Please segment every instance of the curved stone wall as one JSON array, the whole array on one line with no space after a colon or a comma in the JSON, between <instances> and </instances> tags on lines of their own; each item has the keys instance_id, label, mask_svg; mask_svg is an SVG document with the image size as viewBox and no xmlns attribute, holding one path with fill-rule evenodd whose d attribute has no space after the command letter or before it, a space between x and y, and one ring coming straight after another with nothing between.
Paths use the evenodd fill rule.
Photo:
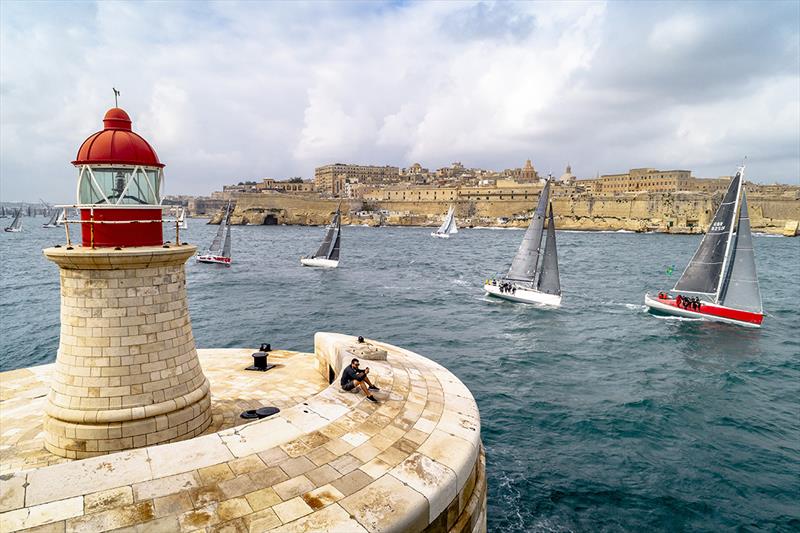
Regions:
<instances>
[{"instance_id":1,"label":"curved stone wall","mask_svg":"<svg viewBox=\"0 0 800 533\"><path fill-rule=\"evenodd\" d=\"M370 345L386 353L385 359L365 361L380 389L378 405L367 401L363 395L342 391L337 382L279 414L246 425L183 441L40 468L7 476L0 487L0 531L12 531L44 525L67 531L103 531L129 527L144 531L228 530L232 531L459 532L480 533L486 531L486 477L477 406L467 388L445 368L417 354L383 343L374 342ZM327 378L332 367L337 369L355 353L355 337L319 332L315 338L315 355L306 360ZM262 376L266 387L270 379L269 371Z\"/></svg>"}]
</instances>

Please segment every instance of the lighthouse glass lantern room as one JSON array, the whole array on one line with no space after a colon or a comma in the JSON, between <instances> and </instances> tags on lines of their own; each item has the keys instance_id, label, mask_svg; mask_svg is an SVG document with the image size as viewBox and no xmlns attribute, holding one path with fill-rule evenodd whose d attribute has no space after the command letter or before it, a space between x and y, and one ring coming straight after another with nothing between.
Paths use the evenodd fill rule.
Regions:
<instances>
[{"instance_id":1,"label":"lighthouse glass lantern room","mask_svg":"<svg viewBox=\"0 0 800 533\"><path fill-rule=\"evenodd\" d=\"M126 111L115 107L106 112L103 120L104 129L90 136L83 142L73 163L79 170L77 193L78 208L81 216L83 245L95 247L115 246L154 246L163 244L161 197L164 164L160 162L154 149L144 138L132 131L132 122Z\"/></svg>"}]
</instances>

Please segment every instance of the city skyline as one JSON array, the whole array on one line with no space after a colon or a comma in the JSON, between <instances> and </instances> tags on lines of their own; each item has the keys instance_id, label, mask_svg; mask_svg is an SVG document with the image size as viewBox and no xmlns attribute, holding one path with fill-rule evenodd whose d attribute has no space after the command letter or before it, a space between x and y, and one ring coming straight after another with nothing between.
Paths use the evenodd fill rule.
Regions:
<instances>
[{"instance_id":1,"label":"city skyline","mask_svg":"<svg viewBox=\"0 0 800 533\"><path fill-rule=\"evenodd\" d=\"M744 3L529 3L523 4L406 2L329 4L121 3L36 4L4 2L0 11L0 200L73 199L76 174L70 163L84 139L101 128L102 114L115 104L111 87L121 90L120 106L132 116L134 129L151 142L165 165L167 194L204 194L233 179L300 176L313 179L315 167L338 161L406 167L418 161L433 170L461 160L466 166L501 170L531 159L539 173L559 175L568 162L581 178L639 167L685 168L702 177L730 175L747 155L750 179L794 183L800 178L800 7L794 2Z\"/></svg>"}]
</instances>

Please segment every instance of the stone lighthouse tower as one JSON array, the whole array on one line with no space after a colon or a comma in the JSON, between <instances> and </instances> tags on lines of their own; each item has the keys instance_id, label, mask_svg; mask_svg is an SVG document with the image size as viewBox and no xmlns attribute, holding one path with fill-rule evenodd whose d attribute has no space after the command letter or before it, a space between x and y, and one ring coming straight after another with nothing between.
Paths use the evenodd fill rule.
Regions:
<instances>
[{"instance_id":1,"label":"stone lighthouse tower","mask_svg":"<svg viewBox=\"0 0 800 533\"><path fill-rule=\"evenodd\" d=\"M59 266L61 286L61 322L60 343L44 421L47 449L56 455L73 458L82 458L188 438L201 434L211 422L209 384L199 364L187 306L184 263L196 252L195 246L164 242L161 194L164 166L148 142L133 131L128 113L118 107L105 113L103 129L84 140L73 163L78 170L77 205L80 219L67 224L68 246L44 249L44 255ZM69 245L71 227L74 236L79 224L81 245Z\"/></svg>"}]
</instances>

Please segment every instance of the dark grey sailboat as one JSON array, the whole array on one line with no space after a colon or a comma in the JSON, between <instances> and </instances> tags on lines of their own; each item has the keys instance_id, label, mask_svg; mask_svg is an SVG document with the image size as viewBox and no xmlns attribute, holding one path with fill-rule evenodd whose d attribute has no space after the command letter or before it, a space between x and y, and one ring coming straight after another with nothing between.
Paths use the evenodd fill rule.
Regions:
<instances>
[{"instance_id":1,"label":"dark grey sailboat","mask_svg":"<svg viewBox=\"0 0 800 533\"><path fill-rule=\"evenodd\" d=\"M340 251L341 237L341 218L339 209L338 208L331 223L327 227L324 239L316 252L310 256L302 257L300 261L303 266L333 268L338 267Z\"/></svg>"},{"instance_id":2,"label":"dark grey sailboat","mask_svg":"<svg viewBox=\"0 0 800 533\"><path fill-rule=\"evenodd\" d=\"M22 208L18 208L15 214L14 218L12 222L9 226L4 229L5 232L22 232L22 222L21 218L22 214Z\"/></svg>"},{"instance_id":3,"label":"dark grey sailboat","mask_svg":"<svg viewBox=\"0 0 800 533\"><path fill-rule=\"evenodd\" d=\"M59 209L51 208L52 212L48 221L42 226L45 228L57 228L59 225L59 218L62 213Z\"/></svg>"},{"instance_id":4,"label":"dark grey sailboat","mask_svg":"<svg viewBox=\"0 0 800 533\"><path fill-rule=\"evenodd\" d=\"M540 195L537 205L519 248L506 275L498 279L488 279L483 287L487 294L514 301L543 304L553 306L561 306L561 292L558 263L554 217L550 194L552 176L545 184ZM544 249L541 248L544 240ZM545 219L547 224L545 229Z\"/></svg>"},{"instance_id":5,"label":"dark grey sailboat","mask_svg":"<svg viewBox=\"0 0 800 533\"><path fill-rule=\"evenodd\" d=\"M226 207L225 212L221 220L216 233L209 247L204 253L197 256L197 261L204 263L214 263L228 266L232 263L231 252L231 228L230 224L231 208L231 203L229 202Z\"/></svg>"},{"instance_id":6,"label":"dark grey sailboat","mask_svg":"<svg viewBox=\"0 0 800 533\"><path fill-rule=\"evenodd\" d=\"M763 320L763 310L756 269L744 181L744 165L733 178L711 223L697 250L678 281L670 292L678 294L673 298L668 293L660 292L657 298L645 294L645 304L652 310L658 313L759 327Z\"/></svg>"}]
</instances>

